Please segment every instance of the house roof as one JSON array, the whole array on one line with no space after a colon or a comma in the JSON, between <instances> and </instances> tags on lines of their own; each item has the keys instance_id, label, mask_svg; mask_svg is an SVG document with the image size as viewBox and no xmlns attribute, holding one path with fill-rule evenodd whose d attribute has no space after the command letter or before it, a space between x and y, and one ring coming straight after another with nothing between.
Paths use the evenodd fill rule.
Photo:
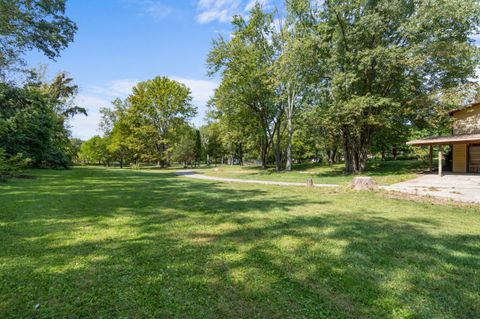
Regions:
<instances>
[{"instance_id":1,"label":"house roof","mask_svg":"<svg viewBox=\"0 0 480 319\"><path fill-rule=\"evenodd\" d=\"M444 136L439 136L429 137L417 140L407 142L407 145L417 146L434 145L443 145L456 144L473 143L477 142L480 143L480 134L465 134L467 135Z\"/></svg>"},{"instance_id":2,"label":"house roof","mask_svg":"<svg viewBox=\"0 0 480 319\"><path fill-rule=\"evenodd\" d=\"M455 113L461 111L475 107L480 106L480 102L477 102L472 104L453 110L451 112L450 110L448 114L451 116Z\"/></svg>"}]
</instances>

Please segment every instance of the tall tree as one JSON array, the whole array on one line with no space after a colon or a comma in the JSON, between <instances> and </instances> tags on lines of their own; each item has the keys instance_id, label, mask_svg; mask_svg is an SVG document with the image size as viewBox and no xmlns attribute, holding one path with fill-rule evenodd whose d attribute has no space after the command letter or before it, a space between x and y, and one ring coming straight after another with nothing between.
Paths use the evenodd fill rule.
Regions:
<instances>
[{"instance_id":1,"label":"tall tree","mask_svg":"<svg viewBox=\"0 0 480 319\"><path fill-rule=\"evenodd\" d=\"M67 167L71 162L72 152L71 154L72 145L67 124L68 117L77 113L72 109L72 105L65 102L72 100L76 90L69 91L59 94L55 88L62 85L54 85L55 81L48 83L38 83L28 84L23 87L18 87L1 83L0 88L0 147L6 151L7 156L12 156L21 153L32 159L31 164L37 167ZM71 82L66 87L76 87Z\"/></svg>"},{"instance_id":2,"label":"tall tree","mask_svg":"<svg viewBox=\"0 0 480 319\"><path fill-rule=\"evenodd\" d=\"M327 84L332 99L326 114L332 122L337 124L342 133L346 166L347 172L358 172L364 169L369 149L377 132L382 129L387 128L400 116L404 119L419 117L432 113L438 97L445 91L467 82L473 76L478 60L478 49L468 38L478 27L480 18L479 3L474 0L451 0L427 1L379 0L375 1L353 0L326 0L315 13L317 21L313 35L320 45L326 46L320 59L328 61L327 73L330 78Z\"/></svg>"},{"instance_id":3,"label":"tall tree","mask_svg":"<svg viewBox=\"0 0 480 319\"><path fill-rule=\"evenodd\" d=\"M319 81L314 75L311 70L313 64L318 62L315 59L317 43L310 38L312 22L308 17L308 1L302 0L286 1L287 9L287 14L285 19L279 19L278 34L276 35L278 51L278 57L275 62L275 76L277 83L277 91L282 104L283 104L286 121L287 134L286 141L286 160L285 169L289 172L292 168L292 141L296 112L301 105L309 86L309 81L315 81L317 85Z\"/></svg>"},{"instance_id":4,"label":"tall tree","mask_svg":"<svg viewBox=\"0 0 480 319\"><path fill-rule=\"evenodd\" d=\"M133 117L137 126L136 130L137 136L141 137L145 141L145 136L150 139L149 145L155 153L155 158L160 166L164 167L168 160L167 154L168 148L172 138L171 134L174 132L176 127L183 125L196 114L196 109L191 103L192 98L190 90L183 84L165 77L156 77L154 79L139 83L133 88L133 92L127 99L131 106L129 111Z\"/></svg>"},{"instance_id":5,"label":"tall tree","mask_svg":"<svg viewBox=\"0 0 480 319\"><path fill-rule=\"evenodd\" d=\"M257 3L250 13L250 17L248 21L239 16L234 17L233 24L233 37L227 41L221 37L213 42L213 47L209 54L207 62L210 76L220 72L222 79L220 87L216 90L213 104L224 118L246 116L241 120L254 124L250 125L258 135L262 167L266 168L269 151L281 119L283 110L275 100L273 69L275 50L273 41L274 29L272 23L273 19L272 15L263 12L261 6Z\"/></svg>"},{"instance_id":6,"label":"tall tree","mask_svg":"<svg viewBox=\"0 0 480 319\"><path fill-rule=\"evenodd\" d=\"M202 142L202 146L205 152L206 160L207 165L211 163L212 159L216 165L219 159L219 158L223 157L225 152L222 143L222 136L223 134L219 122L209 122L208 124L201 127L200 130Z\"/></svg>"},{"instance_id":7,"label":"tall tree","mask_svg":"<svg viewBox=\"0 0 480 319\"><path fill-rule=\"evenodd\" d=\"M96 135L86 141L81 145L80 150L79 157L81 161L92 164L94 163L101 164L108 164L110 155L107 148L107 139Z\"/></svg>"},{"instance_id":8,"label":"tall tree","mask_svg":"<svg viewBox=\"0 0 480 319\"><path fill-rule=\"evenodd\" d=\"M195 145L194 149L195 159L195 166L199 165L202 157L202 153L203 151L201 137L200 131L199 129L195 129Z\"/></svg>"}]
</instances>

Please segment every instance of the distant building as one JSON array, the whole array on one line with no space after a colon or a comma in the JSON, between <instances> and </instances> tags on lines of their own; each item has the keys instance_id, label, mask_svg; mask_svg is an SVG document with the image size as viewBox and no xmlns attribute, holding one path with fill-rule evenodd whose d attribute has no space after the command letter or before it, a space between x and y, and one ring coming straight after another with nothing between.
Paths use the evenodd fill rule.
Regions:
<instances>
[{"instance_id":1,"label":"distant building","mask_svg":"<svg viewBox=\"0 0 480 319\"><path fill-rule=\"evenodd\" d=\"M449 113L454 118L453 129L453 136L430 137L418 140L410 141L406 144L414 146L430 146L430 170L432 170L432 146L450 145L452 148L452 171L455 173L480 173L480 103L476 103L460 109L454 110ZM440 147L439 156L439 174L442 174L442 160L443 154Z\"/></svg>"}]
</instances>

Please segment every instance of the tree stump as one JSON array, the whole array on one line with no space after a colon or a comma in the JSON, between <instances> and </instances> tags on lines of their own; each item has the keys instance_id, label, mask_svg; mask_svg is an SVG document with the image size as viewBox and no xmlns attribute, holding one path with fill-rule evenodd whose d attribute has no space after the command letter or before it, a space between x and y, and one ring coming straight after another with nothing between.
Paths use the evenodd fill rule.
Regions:
<instances>
[{"instance_id":1,"label":"tree stump","mask_svg":"<svg viewBox=\"0 0 480 319\"><path fill-rule=\"evenodd\" d=\"M314 186L313 181L313 179L311 178L307 178L306 182L306 186L308 187L312 187Z\"/></svg>"},{"instance_id":2,"label":"tree stump","mask_svg":"<svg viewBox=\"0 0 480 319\"><path fill-rule=\"evenodd\" d=\"M377 186L374 180L370 177L355 177L352 182L351 187L352 189L357 190L371 190L376 188Z\"/></svg>"}]
</instances>

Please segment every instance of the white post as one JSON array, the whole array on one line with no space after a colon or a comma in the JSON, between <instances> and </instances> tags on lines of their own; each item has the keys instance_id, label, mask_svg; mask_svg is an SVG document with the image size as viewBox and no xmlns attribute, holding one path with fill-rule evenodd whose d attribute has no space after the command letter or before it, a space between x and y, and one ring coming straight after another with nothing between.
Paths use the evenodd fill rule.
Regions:
<instances>
[{"instance_id":1,"label":"white post","mask_svg":"<svg viewBox=\"0 0 480 319\"><path fill-rule=\"evenodd\" d=\"M443 174L442 169L442 165L443 167L442 163L443 157L442 146L439 146L438 159L438 173L441 178Z\"/></svg>"}]
</instances>

